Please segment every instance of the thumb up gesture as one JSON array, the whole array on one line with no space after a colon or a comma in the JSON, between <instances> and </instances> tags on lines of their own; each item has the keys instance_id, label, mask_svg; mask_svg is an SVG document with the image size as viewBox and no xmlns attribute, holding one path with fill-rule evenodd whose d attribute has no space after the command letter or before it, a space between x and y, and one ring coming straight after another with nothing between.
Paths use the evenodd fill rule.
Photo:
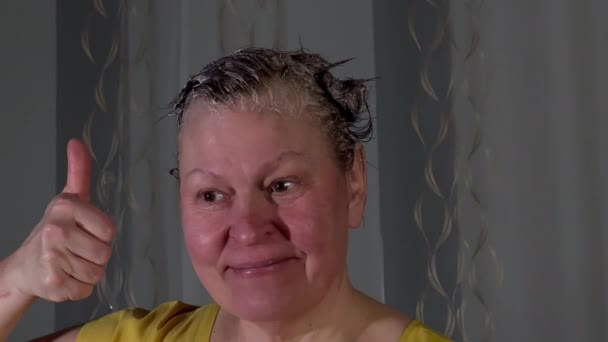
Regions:
<instances>
[{"instance_id":1,"label":"thumb up gesture","mask_svg":"<svg viewBox=\"0 0 608 342\"><path fill-rule=\"evenodd\" d=\"M91 157L85 145L80 140L72 139L67 146L68 165L66 185L62 192L51 200L42 218L30 235L16 252L10 256L10 270L7 270L13 287L25 295L42 298L55 302L84 299L91 294L95 286L104 276L104 268L111 255L111 242L114 236L115 228L110 217L90 203Z\"/></svg>"}]
</instances>

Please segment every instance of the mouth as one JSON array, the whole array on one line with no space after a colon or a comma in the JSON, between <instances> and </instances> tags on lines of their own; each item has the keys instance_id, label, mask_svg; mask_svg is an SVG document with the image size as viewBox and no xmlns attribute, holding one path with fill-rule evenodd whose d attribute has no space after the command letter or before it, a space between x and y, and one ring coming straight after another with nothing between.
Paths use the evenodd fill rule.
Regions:
<instances>
[{"instance_id":1,"label":"mouth","mask_svg":"<svg viewBox=\"0 0 608 342\"><path fill-rule=\"evenodd\" d=\"M291 258L270 259L252 262L248 262L235 265L227 267L229 268L227 269L236 275L247 277L259 276L276 272L281 270L286 267L290 264L297 261L297 258L289 257Z\"/></svg>"}]
</instances>

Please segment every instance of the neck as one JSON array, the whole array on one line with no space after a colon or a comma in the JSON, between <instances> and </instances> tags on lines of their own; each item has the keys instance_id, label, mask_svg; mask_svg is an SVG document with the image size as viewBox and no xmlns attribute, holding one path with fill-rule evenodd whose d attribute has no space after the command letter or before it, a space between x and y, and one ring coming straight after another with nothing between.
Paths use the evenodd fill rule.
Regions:
<instances>
[{"instance_id":1,"label":"neck","mask_svg":"<svg viewBox=\"0 0 608 342\"><path fill-rule=\"evenodd\" d=\"M365 296L353 288L346 276L331 288L323 299L317 306L306 312L288 319L270 322L254 322L241 320L234 318L236 326L234 340L241 341L272 342L337 341L354 341L365 328L367 320L366 311L362 309L366 301Z\"/></svg>"}]
</instances>

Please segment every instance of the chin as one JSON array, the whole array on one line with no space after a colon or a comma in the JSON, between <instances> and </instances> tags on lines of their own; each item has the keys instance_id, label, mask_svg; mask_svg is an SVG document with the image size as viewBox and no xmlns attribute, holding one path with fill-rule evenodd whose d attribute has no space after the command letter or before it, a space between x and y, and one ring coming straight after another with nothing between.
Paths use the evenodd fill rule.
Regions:
<instances>
[{"instance_id":1,"label":"chin","mask_svg":"<svg viewBox=\"0 0 608 342\"><path fill-rule=\"evenodd\" d=\"M291 259L284 262L267 266L249 269L242 271L229 269L224 273L222 296L218 296L218 303L227 311L241 319L249 321L273 321L282 320L308 310L310 305L316 303L315 288L311 286L306 278L304 263L301 259Z\"/></svg>"}]
</instances>

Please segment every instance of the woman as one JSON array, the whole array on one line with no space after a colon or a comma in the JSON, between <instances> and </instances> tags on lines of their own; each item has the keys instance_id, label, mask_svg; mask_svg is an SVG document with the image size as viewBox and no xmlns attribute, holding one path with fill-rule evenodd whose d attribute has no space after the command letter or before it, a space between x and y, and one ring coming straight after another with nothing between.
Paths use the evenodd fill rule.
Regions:
<instances>
[{"instance_id":1,"label":"woman","mask_svg":"<svg viewBox=\"0 0 608 342\"><path fill-rule=\"evenodd\" d=\"M363 80L337 79L329 71L334 66L317 55L303 52L280 52L264 49L245 49L211 63L190 79L173 104L179 127L178 150L178 168L171 173L178 178L184 238L195 272L216 303L199 308L178 302L165 303L150 312L139 309L124 310L47 338L58 341L127 341L146 340L253 341L366 341L438 342L447 340L406 316L366 296L351 286L346 271L348 230L361 225L366 199L366 157L361 141L371 135L371 122L363 116L367 93ZM114 228L109 218L89 203L90 156L81 142L74 140L68 144L68 178L65 190L52 201L40 223L20 248L0 264L0 307L7 308L0 315L0 326L5 337L26 309L38 297L54 301L75 300L88 296L103 275L103 266L109 259Z\"/></svg>"}]
</instances>

